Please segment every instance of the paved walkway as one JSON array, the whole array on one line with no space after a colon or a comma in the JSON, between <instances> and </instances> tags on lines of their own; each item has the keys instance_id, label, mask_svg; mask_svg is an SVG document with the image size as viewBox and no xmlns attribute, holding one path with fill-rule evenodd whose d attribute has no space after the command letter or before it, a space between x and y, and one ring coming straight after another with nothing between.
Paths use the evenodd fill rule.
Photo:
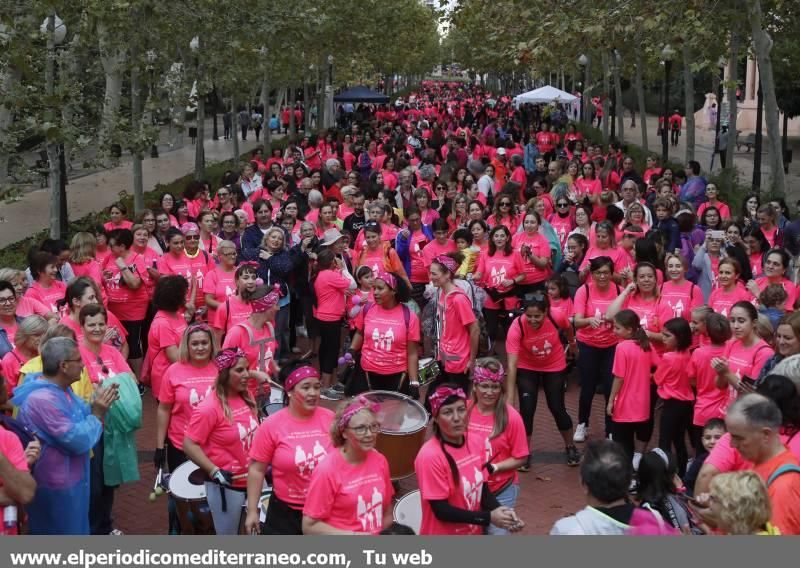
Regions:
<instances>
[{"instance_id":1,"label":"paved walkway","mask_svg":"<svg viewBox=\"0 0 800 568\"><path fill-rule=\"evenodd\" d=\"M709 171L714 145L715 132L711 130L704 130L697 128L695 136L695 158L700 164L704 174ZM735 144L729 144L728 159L733 151L734 166L739 170L740 183L749 187L752 181L754 151L747 152L744 145L741 151L736 151ZM786 201L794 211L794 205L800 198L800 166L796 163L791 163L787 177ZM661 139L657 134L657 117L653 115L647 115L648 133L648 150L661 158ZM636 116L636 127L630 128L630 116L626 111L624 130L625 142L641 146L641 137L640 114ZM669 146L669 156L671 160L680 163L684 163L686 152L686 134L685 129L681 134L678 145L674 147ZM762 173L761 182L762 188L766 190L770 180L770 171L766 137L765 135L761 169ZM713 173L717 173L722 169L718 155L716 155ZM796 156L800 150L795 150Z\"/></svg>"},{"instance_id":2,"label":"paved walkway","mask_svg":"<svg viewBox=\"0 0 800 568\"><path fill-rule=\"evenodd\" d=\"M119 166L71 180L67 186L68 209L70 218L74 220L107 207L118 200L121 192L132 194L132 162L129 155L125 155ZM0 204L0 248L27 238L49 226L49 188L26 191L17 201ZM194 165L195 147L187 136L183 147L161 152L160 157L154 159L146 156L143 163L143 184L145 192L151 191L158 184L167 184L193 171ZM229 160L233 152L233 141L221 139L213 141L210 119L205 128L206 135L205 150L207 163ZM247 141L238 141L241 154L264 142L256 142L254 134L250 131Z\"/></svg>"}]
</instances>

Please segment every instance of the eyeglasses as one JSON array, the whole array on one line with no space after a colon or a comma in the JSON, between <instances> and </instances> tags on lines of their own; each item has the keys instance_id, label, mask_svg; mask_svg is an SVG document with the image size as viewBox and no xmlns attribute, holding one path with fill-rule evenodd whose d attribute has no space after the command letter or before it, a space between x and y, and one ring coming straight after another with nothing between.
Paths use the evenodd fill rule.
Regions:
<instances>
[{"instance_id":1,"label":"eyeglasses","mask_svg":"<svg viewBox=\"0 0 800 568\"><path fill-rule=\"evenodd\" d=\"M510 202L502 202L498 205L501 207L509 207L513 204Z\"/></svg>"},{"instance_id":2,"label":"eyeglasses","mask_svg":"<svg viewBox=\"0 0 800 568\"><path fill-rule=\"evenodd\" d=\"M110 371L109 370L108 368L104 363L101 357L97 355L96 362L101 368L101 372L105 375L108 375Z\"/></svg>"},{"instance_id":3,"label":"eyeglasses","mask_svg":"<svg viewBox=\"0 0 800 568\"><path fill-rule=\"evenodd\" d=\"M374 423L368 426L366 425L362 425L354 427L347 427L351 430L357 435L355 436L361 437L365 436L368 432L374 434L380 431L380 423Z\"/></svg>"},{"instance_id":4,"label":"eyeglasses","mask_svg":"<svg viewBox=\"0 0 800 568\"><path fill-rule=\"evenodd\" d=\"M227 192L218 192L217 196L219 197L223 197L228 196L231 194Z\"/></svg>"},{"instance_id":5,"label":"eyeglasses","mask_svg":"<svg viewBox=\"0 0 800 568\"><path fill-rule=\"evenodd\" d=\"M12 304L16 302L16 296L9 296L11 297L6 297L0 298L0 304L4 304L8 305Z\"/></svg>"},{"instance_id":6,"label":"eyeglasses","mask_svg":"<svg viewBox=\"0 0 800 568\"><path fill-rule=\"evenodd\" d=\"M199 240L201 236L197 235L187 235L183 237L185 241L190 241Z\"/></svg>"}]
</instances>

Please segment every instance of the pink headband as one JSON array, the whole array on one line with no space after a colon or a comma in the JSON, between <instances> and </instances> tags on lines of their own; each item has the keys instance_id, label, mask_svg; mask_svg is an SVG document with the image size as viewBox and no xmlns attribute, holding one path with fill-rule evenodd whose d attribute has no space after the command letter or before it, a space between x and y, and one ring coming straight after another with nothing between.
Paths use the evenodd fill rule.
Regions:
<instances>
[{"instance_id":1,"label":"pink headband","mask_svg":"<svg viewBox=\"0 0 800 568\"><path fill-rule=\"evenodd\" d=\"M233 367L240 358L246 358L246 354L242 349L237 347L238 348L226 348L219 352L214 359L214 363L219 371L222 371Z\"/></svg>"},{"instance_id":2,"label":"pink headband","mask_svg":"<svg viewBox=\"0 0 800 568\"><path fill-rule=\"evenodd\" d=\"M445 255L440 255L435 258L435 261L445 267L450 273L455 273L458 268L458 264L452 257Z\"/></svg>"},{"instance_id":3,"label":"pink headband","mask_svg":"<svg viewBox=\"0 0 800 568\"><path fill-rule=\"evenodd\" d=\"M180 228L181 233L185 235L189 233L198 233L200 232L199 228L197 224L193 222L187 222L182 224Z\"/></svg>"},{"instance_id":4,"label":"pink headband","mask_svg":"<svg viewBox=\"0 0 800 568\"><path fill-rule=\"evenodd\" d=\"M262 313L277 305L282 295L280 289L280 284L276 283L271 291L263 297L251 301L251 305L253 313Z\"/></svg>"},{"instance_id":5,"label":"pink headband","mask_svg":"<svg viewBox=\"0 0 800 568\"><path fill-rule=\"evenodd\" d=\"M379 271L375 278L382 280L392 289L396 289L397 285L397 281L394 275L390 273L383 271Z\"/></svg>"},{"instance_id":6,"label":"pink headband","mask_svg":"<svg viewBox=\"0 0 800 568\"><path fill-rule=\"evenodd\" d=\"M308 366L304 366L292 371L286 379L284 383L284 387L287 392L292 390L295 386L305 379L310 378L319 378L319 372L314 367Z\"/></svg>"},{"instance_id":7,"label":"pink headband","mask_svg":"<svg viewBox=\"0 0 800 568\"><path fill-rule=\"evenodd\" d=\"M345 430L353 416L362 410L369 410L376 414L380 411L380 406L378 403L369 401L365 396L361 395L351 402L342 415L338 423L338 429L341 434Z\"/></svg>"},{"instance_id":8,"label":"pink headband","mask_svg":"<svg viewBox=\"0 0 800 568\"><path fill-rule=\"evenodd\" d=\"M428 398L432 416L437 416L442 405L444 404L445 400L453 396L457 396L460 400L466 400L466 396L462 388L458 388L454 389L449 387L440 387Z\"/></svg>"},{"instance_id":9,"label":"pink headband","mask_svg":"<svg viewBox=\"0 0 800 568\"><path fill-rule=\"evenodd\" d=\"M479 384L488 382L499 383L504 383L505 371L501 364L497 372L493 372L485 367L475 366L473 373L473 383Z\"/></svg>"}]
</instances>

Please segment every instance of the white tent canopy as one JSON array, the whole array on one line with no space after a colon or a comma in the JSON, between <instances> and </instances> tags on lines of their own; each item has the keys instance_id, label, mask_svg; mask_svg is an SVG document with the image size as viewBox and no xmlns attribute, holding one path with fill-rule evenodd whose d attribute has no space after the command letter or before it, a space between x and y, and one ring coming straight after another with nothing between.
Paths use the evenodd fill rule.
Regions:
<instances>
[{"instance_id":1,"label":"white tent canopy","mask_svg":"<svg viewBox=\"0 0 800 568\"><path fill-rule=\"evenodd\" d=\"M534 103L532 104L558 102L556 103L567 104L571 103L577 99L577 97L569 93L548 85L516 96L514 100L517 107L525 103Z\"/></svg>"}]
</instances>

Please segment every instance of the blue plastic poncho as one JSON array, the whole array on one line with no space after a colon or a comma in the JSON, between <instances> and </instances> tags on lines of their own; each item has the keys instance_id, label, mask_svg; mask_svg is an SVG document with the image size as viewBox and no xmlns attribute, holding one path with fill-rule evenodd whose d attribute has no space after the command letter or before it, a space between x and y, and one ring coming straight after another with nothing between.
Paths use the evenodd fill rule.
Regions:
<instances>
[{"instance_id":1,"label":"blue plastic poncho","mask_svg":"<svg viewBox=\"0 0 800 568\"><path fill-rule=\"evenodd\" d=\"M33 501L25 508L30 516L30 534L51 534L90 535L89 518L89 466L90 452L102 435L103 427L98 418L91 414L90 406L78 397L70 388L64 389L41 378L41 372L28 377L25 383L15 389L12 403L19 408L18 420L36 434L42 445L41 456L32 473L38 485Z\"/></svg>"}]
</instances>

